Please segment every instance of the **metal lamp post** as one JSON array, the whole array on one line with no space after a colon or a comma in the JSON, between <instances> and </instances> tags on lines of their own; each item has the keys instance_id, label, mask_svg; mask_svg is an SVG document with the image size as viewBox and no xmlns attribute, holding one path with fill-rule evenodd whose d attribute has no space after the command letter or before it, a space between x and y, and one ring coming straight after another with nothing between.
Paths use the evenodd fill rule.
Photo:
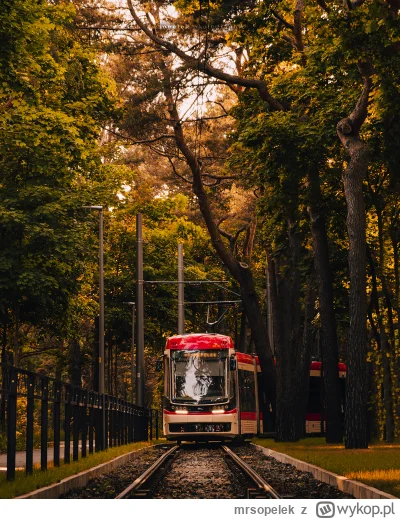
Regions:
<instances>
[{"instance_id":1,"label":"metal lamp post","mask_svg":"<svg viewBox=\"0 0 400 519\"><path fill-rule=\"evenodd\" d=\"M131 388L132 386L131 393L131 402L134 403L134 381L135 383L134 376L134 364L135 342L135 302L124 302L124 304L131 305L132 307L132 339L131 352Z\"/></svg>"}]
</instances>

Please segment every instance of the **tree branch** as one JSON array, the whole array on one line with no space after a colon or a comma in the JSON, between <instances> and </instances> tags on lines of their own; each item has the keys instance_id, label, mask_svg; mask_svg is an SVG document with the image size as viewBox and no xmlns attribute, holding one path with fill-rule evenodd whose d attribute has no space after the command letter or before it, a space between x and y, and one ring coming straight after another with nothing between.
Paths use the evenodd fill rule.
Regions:
<instances>
[{"instance_id":1,"label":"tree branch","mask_svg":"<svg viewBox=\"0 0 400 519\"><path fill-rule=\"evenodd\" d=\"M296 43L296 47L299 52L303 52L304 48L302 32L302 18L304 7L304 0L296 0L294 12L294 23L293 32L295 39Z\"/></svg>"},{"instance_id":2,"label":"tree branch","mask_svg":"<svg viewBox=\"0 0 400 519\"><path fill-rule=\"evenodd\" d=\"M103 130L108 132L114 135L119 138L126 140L127 140L133 144L138 144L136 145L145 144L150 144L165 139L173 139L175 138L174 134L164 134L159 136L152 139L142 140L135 140L128 136L126 136L107 127L103 126L101 126Z\"/></svg>"},{"instance_id":3,"label":"tree branch","mask_svg":"<svg viewBox=\"0 0 400 519\"><path fill-rule=\"evenodd\" d=\"M281 22L283 26L284 26L292 31L294 30L294 26L281 16L278 12L273 9L270 10L270 11L277 20Z\"/></svg>"},{"instance_id":4,"label":"tree branch","mask_svg":"<svg viewBox=\"0 0 400 519\"><path fill-rule=\"evenodd\" d=\"M258 92L261 98L265 101L275 110L285 111L283 105L271 95L264 81L256 79L245 78L227 73L215 68L204 59L200 59L189 55L184 51L174 44L161 38L152 31L140 18L137 14L133 6L132 0L127 0L129 9L133 18L142 31L155 43L161 47L168 50L179 57L191 68L202 71L206 75L219 79L230 85L238 85L249 88L255 88Z\"/></svg>"},{"instance_id":5,"label":"tree branch","mask_svg":"<svg viewBox=\"0 0 400 519\"><path fill-rule=\"evenodd\" d=\"M171 158L169 157L168 156L168 160L172 168L175 175L182 180L187 183L192 184L192 180L191 179L187 179L178 173L174 164Z\"/></svg>"},{"instance_id":6,"label":"tree branch","mask_svg":"<svg viewBox=\"0 0 400 519\"><path fill-rule=\"evenodd\" d=\"M371 78L373 71L371 64L363 64L359 63L358 68L364 80L363 85L363 89L355 107L349 117L342 120L338 123L337 128L340 139L347 149L346 140L351 136L358 136L359 131L367 116L369 100L369 96L372 86L372 78Z\"/></svg>"}]
</instances>

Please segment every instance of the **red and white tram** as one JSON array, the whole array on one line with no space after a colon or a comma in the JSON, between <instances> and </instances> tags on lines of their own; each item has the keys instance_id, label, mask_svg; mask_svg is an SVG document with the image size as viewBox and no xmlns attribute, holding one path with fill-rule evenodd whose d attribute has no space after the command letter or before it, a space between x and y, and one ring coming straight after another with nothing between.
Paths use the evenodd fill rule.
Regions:
<instances>
[{"instance_id":1,"label":"red and white tram","mask_svg":"<svg viewBox=\"0 0 400 519\"><path fill-rule=\"evenodd\" d=\"M263 432L263 422L267 424L268 430L272 429L270 406L263 391L262 376L257 356L237 352L230 337L218 334L204 334L175 335L167 340L164 358L163 433L168 440L197 440L247 438ZM322 384L321 371L321 362L312 361L310 368L310 387L305 426L305 434L322 433L324 428ZM342 398L344 403L344 382L346 374L346 364L339 363L339 373L342 383Z\"/></svg>"},{"instance_id":2,"label":"red and white tram","mask_svg":"<svg viewBox=\"0 0 400 519\"><path fill-rule=\"evenodd\" d=\"M167 341L164 357L165 382L164 393L163 425L164 435L170 440L195 440L200 438L215 439L253 436L262 430L262 420L260 416L258 392L258 375L260 371L257 357L235 351L231 337L215 334L190 334L170 337Z\"/></svg>"}]
</instances>

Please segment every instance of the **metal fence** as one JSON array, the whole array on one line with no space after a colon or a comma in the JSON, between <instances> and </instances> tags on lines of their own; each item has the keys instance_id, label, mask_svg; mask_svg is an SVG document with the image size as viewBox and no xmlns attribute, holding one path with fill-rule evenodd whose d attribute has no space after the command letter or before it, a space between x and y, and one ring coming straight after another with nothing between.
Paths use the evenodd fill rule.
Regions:
<instances>
[{"instance_id":1,"label":"metal fence","mask_svg":"<svg viewBox=\"0 0 400 519\"><path fill-rule=\"evenodd\" d=\"M34 448L40 449L40 468L47 471L49 449L53 449L53 465L60 466L61 453L65 463L78 460L80 454L82 458L107 448L159 437L159 420L158 411L140 407L119 398L90 391L38 374L0 363L0 449L7 451L7 479L12 481L15 477L17 449L26 451L25 470L28 474L33 473L34 461Z\"/></svg>"}]
</instances>

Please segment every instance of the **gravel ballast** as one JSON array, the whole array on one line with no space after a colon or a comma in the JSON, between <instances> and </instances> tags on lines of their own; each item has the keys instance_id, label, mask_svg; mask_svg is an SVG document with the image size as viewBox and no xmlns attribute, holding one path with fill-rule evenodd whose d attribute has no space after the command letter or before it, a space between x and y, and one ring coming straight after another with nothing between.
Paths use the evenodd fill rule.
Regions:
<instances>
[{"instance_id":1,"label":"gravel ballast","mask_svg":"<svg viewBox=\"0 0 400 519\"><path fill-rule=\"evenodd\" d=\"M218 443L196 445L184 444L164 478L155 485L153 499L244 499L249 486L248 481L231 462L227 463ZM252 445L247 443L239 446L228 445L232 450L266 480L283 499L352 499L353 496L343 493L337 488L317 480L309 473L300 471L291 465L280 462L263 454ZM139 456L135 459L110 473L94 479L85 487L72 490L60 497L68 499L113 499L155 462L171 445L159 445Z\"/></svg>"},{"instance_id":2,"label":"gravel ballast","mask_svg":"<svg viewBox=\"0 0 400 519\"><path fill-rule=\"evenodd\" d=\"M113 499L138 477L144 472L163 454L171 447L162 445L157 445L152 449L145 452L130 462L107 474L101 476L90 481L86 487L73 489L59 497L59 499Z\"/></svg>"},{"instance_id":3,"label":"gravel ballast","mask_svg":"<svg viewBox=\"0 0 400 519\"><path fill-rule=\"evenodd\" d=\"M185 445L172 465L171 469L162 481L154 496L158 499L222 499L245 498L246 480L239 475L233 473L226 464L221 449L211 444L210 447Z\"/></svg>"},{"instance_id":4,"label":"gravel ballast","mask_svg":"<svg viewBox=\"0 0 400 519\"><path fill-rule=\"evenodd\" d=\"M282 498L299 499L355 499L351 495L341 492L338 488L322 482L314 478L310 473L301 471L289 464L282 463L271 457L266 456L259 451L252 445L245 445L236 447L232 450L239 456L270 484Z\"/></svg>"}]
</instances>

